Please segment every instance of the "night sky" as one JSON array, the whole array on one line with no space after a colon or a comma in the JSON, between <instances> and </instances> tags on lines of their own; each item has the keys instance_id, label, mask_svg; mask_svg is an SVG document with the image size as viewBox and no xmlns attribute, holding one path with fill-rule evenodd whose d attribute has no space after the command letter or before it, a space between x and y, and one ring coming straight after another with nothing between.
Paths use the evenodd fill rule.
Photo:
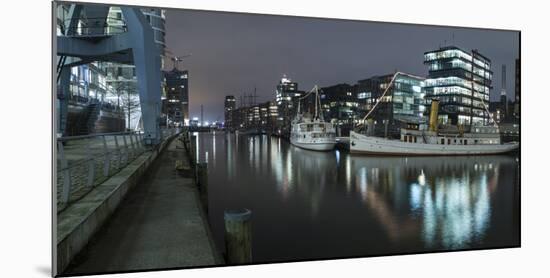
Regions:
<instances>
[{"instance_id":1,"label":"night sky","mask_svg":"<svg viewBox=\"0 0 550 278\"><path fill-rule=\"evenodd\" d=\"M189 70L190 102L190 117L200 116L200 105L204 105L204 121L223 121L223 104L225 95L233 94L238 100L241 93L252 93L256 87L259 102L275 99L275 87L284 73L297 83L300 90L309 90L316 84L322 87L342 83L354 84L358 80L377 75L392 73L396 70L427 77L428 69L423 63L423 53L447 45L455 45L467 51L477 49L492 61L493 81L491 100L499 99L501 87L501 67L504 63L507 68L507 90L509 98L514 96L515 59L519 56L519 32L501 31L367 22L215 12L178 10L166 10L166 41L168 50L174 55L179 56L191 53L191 57L185 58L178 68ZM172 61L167 57L166 68L172 69Z\"/></svg>"}]
</instances>

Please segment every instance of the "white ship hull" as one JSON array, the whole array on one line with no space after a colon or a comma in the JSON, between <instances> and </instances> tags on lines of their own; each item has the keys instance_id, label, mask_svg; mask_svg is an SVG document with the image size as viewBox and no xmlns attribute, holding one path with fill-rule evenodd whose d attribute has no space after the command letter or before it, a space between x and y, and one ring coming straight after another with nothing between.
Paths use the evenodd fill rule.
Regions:
<instances>
[{"instance_id":1,"label":"white ship hull","mask_svg":"<svg viewBox=\"0 0 550 278\"><path fill-rule=\"evenodd\" d=\"M291 144L298 147L309 150L320 151L328 151L333 150L336 144L335 140L329 141L331 140L323 141L302 141L291 138Z\"/></svg>"},{"instance_id":2,"label":"white ship hull","mask_svg":"<svg viewBox=\"0 0 550 278\"><path fill-rule=\"evenodd\" d=\"M366 136L352 131L350 134L350 153L358 153L382 155L476 155L499 154L509 152L515 150L520 146L516 143L495 144L461 145L429 144L419 142L415 143L370 136Z\"/></svg>"}]
</instances>

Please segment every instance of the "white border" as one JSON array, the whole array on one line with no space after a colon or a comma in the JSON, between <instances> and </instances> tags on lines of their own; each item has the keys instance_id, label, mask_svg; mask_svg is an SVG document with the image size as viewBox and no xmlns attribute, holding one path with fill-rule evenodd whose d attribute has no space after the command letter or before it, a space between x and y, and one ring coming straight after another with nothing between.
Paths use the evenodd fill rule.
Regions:
<instances>
[{"instance_id":1,"label":"white border","mask_svg":"<svg viewBox=\"0 0 550 278\"><path fill-rule=\"evenodd\" d=\"M468 0L452 1L430 0L354 1L350 0L301 2L288 0L253 1L159 0L152 2L147 0L113 1L105 0L101 2L184 8L353 19L522 30L522 248L467 252L402 256L234 267L111 275L102 277L202 277L280 277L313 276L334 277L345 275L377 277L409 276L438 277L493 277L548 276L549 226L548 206L550 195L547 177L548 138L544 118L548 119L549 90L547 85L549 60L548 6L542 1L490 1ZM2 148L1 195L1 239L2 265L0 272L2 277L47 277L51 262L51 203L50 199L51 141L50 75L51 71L50 2L42 0L12 0L4 4L2 55L2 81L0 119L2 120L0 142Z\"/></svg>"}]
</instances>

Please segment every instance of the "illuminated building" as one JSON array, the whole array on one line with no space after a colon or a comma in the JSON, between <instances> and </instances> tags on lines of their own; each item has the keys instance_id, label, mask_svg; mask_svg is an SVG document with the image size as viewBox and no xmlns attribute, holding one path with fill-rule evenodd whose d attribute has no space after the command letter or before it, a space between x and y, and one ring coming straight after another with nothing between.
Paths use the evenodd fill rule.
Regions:
<instances>
[{"instance_id":1,"label":"illuminated building","mask_svg":"<svg viewBox=\"0 0 550 278\"><path fill-rule=\"evenodd\" d=\"M236 100L234 96L233 95L229 95L225 97L224 108L224 116L225 128L230 131L234 131L236 127L235 128L235 123L233 117L234 112L236 108Z\"/></svg>"},{"instance_id":2,"label":"illuminated building","mask_svg":"<svg viewBox=\"0 0 550 278\"><path fill-rule=\"evenodd\" d=\"M320 93L321 107L325 121L331 122L336 125L336 131L338 136L348 136L350 129L352 129L359 118L357 113L359 104L358 105L356 91L354 86L347 84L340 84L332 86L321 88Z\"/></svg>"},{"instance_id":3,"label":"illuminated building","mask_svg":"<svg viewBox=\"0 0 550 278\"><path fill-rule=\"evenodd\" d=\"M433 98L440 100L439 122L443 124L453 124L470 125L470 123L477 124L484 124L488 122L489 116L486 110L489 100L489 91L491 88L492 73L491 68L491 61L476 50L468 52L454 46L448 46L424 53L424 64L428 66L429 70L429 77L426 79L424 89L428 103Z\"/></svg>"},{"instance_id":4,"label":"illuminated building","mask_svg":"<svg viewBox=\"0 0 550 278\"><path fill-rule=\"evenodd\" d=\"M298 83L291 81L285 74L280 81L276 88L276 101L278 108L278 112L279 116L278 121L278 125L284 130L289 132L290 128L290 123L292 119L296 114L297 102L298 98L302 96L303 92L298 91Z\"/></svg>"},{"instance_id":5,"label":"illuminated building","mask_svg":"<svg viewBox=\"0 0 550 278\"><path fill-rule=\"evenodd\" d=\"M189 122L188 105L189 105L188 98L188 70L181 71L174 67L171 71L165 71L164 76L166 84L166 97L163 101L163 113L167 116L169 121L173 123L178 123L182 125Z\"/></svg>"}]
</instances>

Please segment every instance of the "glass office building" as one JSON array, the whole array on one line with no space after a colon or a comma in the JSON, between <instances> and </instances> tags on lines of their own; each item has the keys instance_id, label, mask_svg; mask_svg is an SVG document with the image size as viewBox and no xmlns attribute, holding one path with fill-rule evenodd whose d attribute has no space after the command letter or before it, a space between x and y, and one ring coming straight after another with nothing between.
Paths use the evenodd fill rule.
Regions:
<instances>
[{"instance_id":1,"label":"glass office building","mask_svg":"<svg viewBox=\"0 0 550 278\"><path fill-rule=\"evenodd\" d=\"M491 61L476 50L468 52L454 46L448 46L424 53L424 64L428 66L429 70L429 75L425 82L424 87L425 96L428 102L437 98L440 102L440 107L438 119L440 123L456 125L484 124L488 123L489 115L486 108L489 102L489 91L491 88L492 73L491 68Z\"/></svg>"},{"instance_id":2,"label":"glass office building","mask_svg":"<svg viewBox=\"0 0 550 278\"><path fill-rule=\"evenodd\" d=\"M279 117L278 118L278 125L284 130L290 132L290 124L293 117L295 117L297 106L298 98L302 96L302 92L298 91L298 83L290 81L292 80L285 75L281 79L279 83L276 88L276 102L277 104Z\"/></svg>"},{"instance_id":3,"label":"glass office building","mask_svg":"<svg viewBox=\"0 0 550 278\"><path fill-rule=\"evenodd\" d=\"M224 124L227 130L232 131L234 131L236 127L235 124L233 117L234 112L236 108L236 99L233 95L229 95L225 97L224 106Z\"/></svg>"},{"instance_id":4,"label":"glass office building","mask_svg":"<svg viewBox=\"0 0 550 278\"><path fill-rule=\"evenodd\" d=\"M395 79L394 84L380 101L377 108L373 113L373 117L376 122L381 122L385 120L406 122L411 123L419 123L424 121L425 102L423 89L424 83L424 78L411 75L398 74ZM358 81L357 87L357 97L360 104L360 111L364 115L370 111L388 87L394 74L386 74L388 75L376 76Z\"/></svg>"},{"instance_id":5,"label":"glass office building","mask_svg":"<svg viewBox=\"0 0 550 278\"><path fill-rule=\"evenodd\" d=\"M320 88L320 95L321 107L325 121L329 121L335 125L337 134L339 136L345 136L349 135L349 131L354 127L358 120L357 108L359 104L357 100L355 86L344 83L326 87ZM310 107L314 105L314 100L312 100L310 106Z\"/></svg>"},{"instance_id":6,"label":"glass office building","mask_svg":"<svg viewBox=\"0 0 550 278\"><path fill-rule=\"evenodd\" d=\"M171 123L181 125L188 125L189 121L188 106L188 71L184 69L184 71L174 68L170 71L164 71L164 77L166 84L166 97L163 101L163 112L167 117L169 121L167 124Z\"/></svg>"}]
</instances>

